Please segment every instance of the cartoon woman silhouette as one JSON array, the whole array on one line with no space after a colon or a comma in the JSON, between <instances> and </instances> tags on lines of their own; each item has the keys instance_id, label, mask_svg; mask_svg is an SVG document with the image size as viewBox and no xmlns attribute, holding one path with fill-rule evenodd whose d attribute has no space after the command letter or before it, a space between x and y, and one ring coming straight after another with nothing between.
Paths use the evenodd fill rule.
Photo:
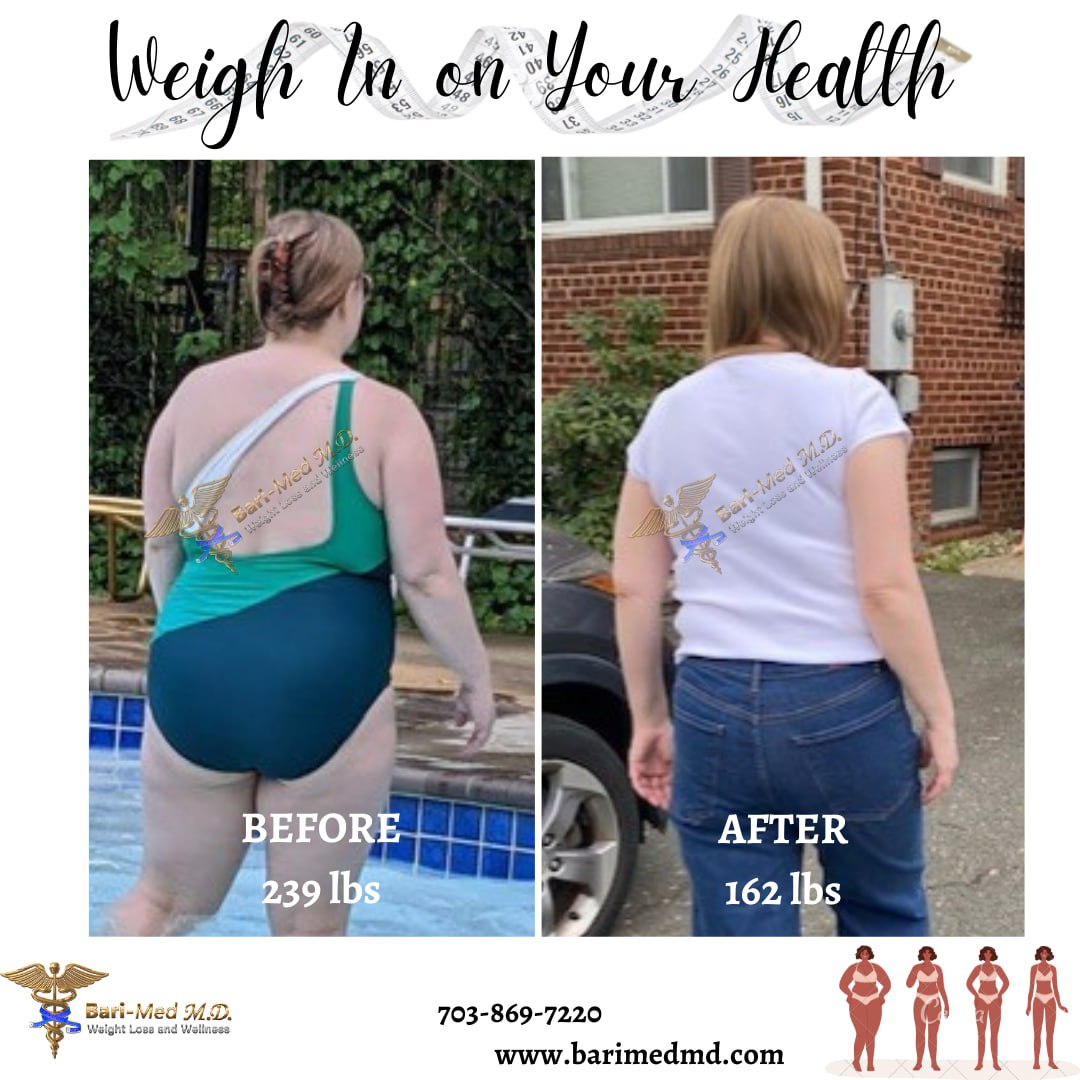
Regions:
<instances>
[{"instance_id":1,"label":"cartoon woman silhouette","mask_svg":"<svg viewBox=\"0 0 1080 1080\"><path fill-rule=\"evenodd\" d=\"M975 1069L982 1069L984 1057L987 1026L989 1022L990 1036L990 1048L993 1067L996 1071L1001 1069L998 1059L998 1034L1001 1017L1001 1000L1009 985L1009 980L1001 967L996 964L998 956L993 946L984 946L979 953L979 963L970 973L966 987L973 994L978 1035L978 1055ZM1002 986L997 985L999 979Z\"/></svg>"},{"instance_id":2,"label":"cartoon woman silhouette","mask_svg":"<svg viewBox=\"0 0 1080 1080\"><path fill-rule=\"evenodd\" d=\"M910 971L906 984L909 988L918 983L913 1009L915 1028L916 1060L914 1070L922 1069L924 1049L928 1046L931 1068L938 1072L937 1055L938 1032L941 1018L949 1016L949 1006L941 968L933 962L937 956L936 951L930 946L923 946L918 953L918 961Z\"/></svg>"},{"instance_id":3,"label":"cartoon woman silhouette","mask_svg":"<svg viewBox=\"0 0 1080 1080\"><path fill-rule=\"evenodd\" d=\"M1041 1028L1045 1020L1047 1060L1049 1068L1055 1069L1053 1041L1057 1010L1068 1012L1061 1002L1057 981L1057 968L1049 962L1055 957L1049 946L1040 946L1035 952L1036 962L1031 969L1026 1015L1033 1015L1034 1041L1034 1069L1038 1069L1041 1045Z\"/></svg>"},{"instance_id":4,"label":"cartoon woman silhouette","mask_svg":"<svg viewBox=\"0 0 1080 1080\"><path fill-rule=\"evenodd\" d=\"M853 1063L854 1070L861 1073L860 1058L865 1049L867 1071L874 1071L874 1054L876 1034L880 1025L884 1000L891 987L891 982L883 969L872 962L874 954L870 946L859 946L856 952L856 962L847 968L840 980L839 987L846 997L849 1005L849 1014L855 1030Z\"/></svg>"}]
</instances>

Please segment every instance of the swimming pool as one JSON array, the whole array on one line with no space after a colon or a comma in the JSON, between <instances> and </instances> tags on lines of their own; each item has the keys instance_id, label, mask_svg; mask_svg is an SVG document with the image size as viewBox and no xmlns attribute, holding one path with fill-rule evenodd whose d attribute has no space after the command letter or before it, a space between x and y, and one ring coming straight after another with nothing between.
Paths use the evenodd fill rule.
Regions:
<instances>
[{"instance_id":1,"label":"swimming pool","mask_svg":"<svg viewBox=\"0 0 1080 1080\"><path fill-rule=\"evenodd\" d=\"M361 882L379 882L380 903L355 905L349 924L349 936L531 936L534 931L534 884L527 880L501 880L434 871L418 866L371 858L365 866ZM141 858L141 793L138 751L137 750L90 751L89 817L90 829L90 934L103 934L106 908L135 882ZM263 905L264 857L261 843L250 850L219 913L194 931L195 936L265 936L269 933Z\"/></svg>"}]
</instances>

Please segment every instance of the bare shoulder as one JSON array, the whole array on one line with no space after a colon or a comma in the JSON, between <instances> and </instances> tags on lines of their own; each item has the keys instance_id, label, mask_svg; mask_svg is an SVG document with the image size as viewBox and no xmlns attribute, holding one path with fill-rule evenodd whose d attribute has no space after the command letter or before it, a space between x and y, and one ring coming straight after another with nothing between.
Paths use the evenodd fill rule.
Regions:
<instances>
[{"instance_id":1,"label":"bare shoulder","mask_svg":"<svg viewBox=\"0 0 1080 1080\"><path fill-rule=\"evenodd\" d=\"M372 379L366 379L360 385L364 392L354 397L354 408L361 408L366 410L371 418L389 433L396 433L400 430L415 431L418 425L426 426L423 415L414 400L405 392L388 384Z\"/></svg>"}]
</instances>

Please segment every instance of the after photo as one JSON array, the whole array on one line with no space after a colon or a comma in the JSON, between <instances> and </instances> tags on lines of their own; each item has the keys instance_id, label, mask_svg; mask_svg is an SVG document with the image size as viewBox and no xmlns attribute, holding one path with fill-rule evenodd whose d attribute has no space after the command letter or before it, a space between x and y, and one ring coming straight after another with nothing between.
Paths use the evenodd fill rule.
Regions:
<instances>
[{"instance_id":1,"label":"after photo","mask_svg":"<svg viewBox=\"0 0 1080 1080\"><path fill-rule=\"evenodd\" d=\"M542 921L547 936L1015 936L1024 934L1024 160L1020 158L564 158L542 160Z\"/></svg>"},{"instance_id":2,"label":"after photo","mask_svg":"<svg viewBox=\"0 0 1080 1080\"><path fill-rule=\"evenodd\" d=\"M534 933L534 165L532 161L289 161L92 161L89 172L90 375L90 713L89 717L90 933L99 935L508 936Z\"/></svg>"}]
</instances>

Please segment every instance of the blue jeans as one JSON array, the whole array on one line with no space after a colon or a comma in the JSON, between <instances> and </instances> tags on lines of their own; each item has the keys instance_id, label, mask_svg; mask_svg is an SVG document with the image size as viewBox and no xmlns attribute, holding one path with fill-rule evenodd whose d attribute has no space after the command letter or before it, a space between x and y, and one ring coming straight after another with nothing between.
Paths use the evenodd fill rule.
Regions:
<instances>
[{"instance_id":1,"label":"blue jeans","mask_svg":"<svg viewBox=\"0 0 1080 1080\"><path fill-rule=\"evenodd\" d=\"M834 665L812 665L687 657L677 667L673 698L675 756L671 812L693 888L693 931L695 935L752 936L798 935L803 893L801 844L774 842L783 827L788 842L798 837L798 818L790 824L769 823L757 843L718 843L720 837L751 839L750 815L843 815L842 842L816 843L826 883L840 899L833 907L840 935L925 937L930 931L925 893L923 821L918 770L919 742L905 707L898 679L884 661Z\"/></svg>"}]
</instances>

